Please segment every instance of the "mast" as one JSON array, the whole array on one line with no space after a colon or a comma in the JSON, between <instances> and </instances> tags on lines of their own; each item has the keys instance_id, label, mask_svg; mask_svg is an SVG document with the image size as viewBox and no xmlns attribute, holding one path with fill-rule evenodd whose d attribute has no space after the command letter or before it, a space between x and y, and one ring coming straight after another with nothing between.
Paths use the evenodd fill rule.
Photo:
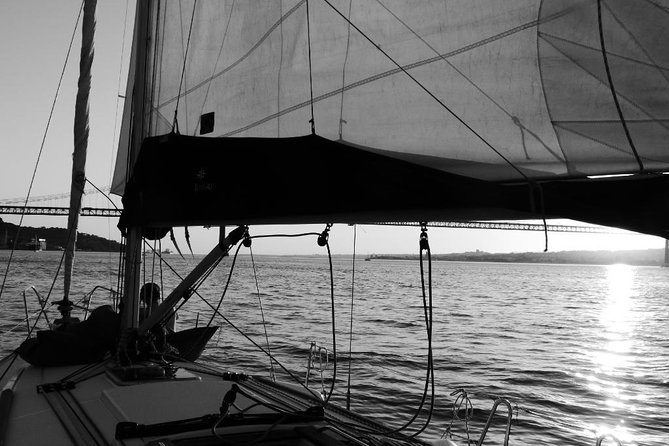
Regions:
<instances>
[{"instance_id":1,"label":"mast","mask_svg":"<svg viewBox=\"0 0 669 446\"><path fill-rule=\"evenodd\" d=\"M64 292L63 299L59 304L59 310L63 318L59 322L64 324L71 320L70 314L72 307L69 296L76 245L78 223L81 206L81 201L86 180L85 169L89 130L89 97L91 82L91 69L94 56L94 37L96 24L95 13L97 0L85 0L83 12L82 33L82 45L80 59L80 70L75 108L74 129L74 145L70 205L68 220L68 241L65 251L64 284Z\"/></svg>"},{"instance_id":2,"label":"mast","mask_svg":"<svg viewBox=\"0 0 669 446\"><path fill-rule=\"evenodd\" d=\"M129 141L128 159L130 164L126 180L132 175L132 165L136 159L144 137L145 103L147 95L146 80L148 44L149 46L148 31L149 14L150 8L149 1L139 1L136 8L135 49L136 53L135 72L131 73L133 85L131 100L132 113L131 118L131 131ZM142 237L142 228L135 226L128 228L126 248L126 255L124 277L123 306L121 324L122 328L137 327L139 318L139 298Z\"/></svg>"}]
</instances>

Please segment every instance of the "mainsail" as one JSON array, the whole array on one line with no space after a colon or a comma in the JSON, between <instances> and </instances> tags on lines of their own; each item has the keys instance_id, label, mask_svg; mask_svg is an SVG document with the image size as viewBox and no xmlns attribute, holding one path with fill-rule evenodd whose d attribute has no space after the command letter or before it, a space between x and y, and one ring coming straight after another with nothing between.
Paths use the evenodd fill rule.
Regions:
<instances>
[{"instance_id":1,"label":"mainsail","mask_svg":"<svg viewBox=\"0 0 669 446\"><path fill-rule=\"evenodd\" d=\"M151 187L156 190L180 176L179 163L192 152L217 152L203 157L200 165L210 167L213 159L221 164L215 180L233 200L223 199L223 191L195 218L150 205L150 211L143 210L148 201L136 184L126 196L126 224L147 226L261 222L362 221L392 219L408 213L430 219L566 217L666 236L669 225L666 200L667 180L658 174L669 168L669 57L663 45L669 36L669 3L665 0L526 0L408 1L295 0L271 2L150 2L147 36L135 42L135 67L141 53L146 64L146 92L131 99L145 101L145 112L132 117L143 126L142 138L177 133L194 138L170 141L164 152L152 147L153 161L141 155L138 142L121 141L113 191L122 194L140 157L144 167L171 165ZM339 203L330 215L309 203L286 214L297 197L300 177L305 189L320 190L322 196ZM278 172L266 189L274 188L273 206L260 214L247 211L262 189L248 186L262 183L268 171ZM306 171L322 172L342 152L350 167L337 183L329 183ZM406 172L393 171L405 181L382 182L384 163L368 163L371 154L411 165ZM420 167L444 179L423 184L423 196L414 203L401 193L411 183L421 184ZM383 208L372 214L359 211L370 203L370 191L384 188L389 196ZM311 119L317 136L329 141L310 153L312 145L281 140L311 134ZM588 177L615 174L634 174L631 178L599 180ZM182 196L185 201L200 178L190 178ZM295 179L282 191L281 177ZM261 152L248 152L253 144L263 144ZM202 140L212 136L218 143Z\"/></svg>"}]
</instances>

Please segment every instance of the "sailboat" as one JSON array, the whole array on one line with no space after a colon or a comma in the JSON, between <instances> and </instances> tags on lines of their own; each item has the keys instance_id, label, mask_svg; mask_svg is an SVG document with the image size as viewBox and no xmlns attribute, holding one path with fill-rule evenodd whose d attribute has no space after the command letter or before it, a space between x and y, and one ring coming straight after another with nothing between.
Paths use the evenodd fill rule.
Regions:
<instances>
[{"instance_id":1,"label":"sailboat","mask_svg":"<svg viewBox=\"0 0 669 446\"><path fill-rule=\"evenodd\" d=\"M369 420L332 403L328 396L296 383L281 384L260 376L229 373L184 360L177 353L155 348L160 328L176 306L189 299L198 284L238 243L251 243L253 225L323 223L319 244L326 245L331 225L379 222L420 222L426 245L429 221L567 218L669 238L669 149L669 63L665 46L669 36L669 4L664 0L550 0L384 1L321 0L183 2L149 0L137 2L131 65L112 192L123 196L123 213L118 226L126 239L121 312L109 318L109 346L61 361L41 358L17 359L3 375L0 402L0 444L350 444L424 444L420 438ZM220 227L220 241L148 317L142 317L140 299L143 240L165 238L175 227ZM84 350L84 343L73 339L71 345Z\"/></svg>"}]
</instances>

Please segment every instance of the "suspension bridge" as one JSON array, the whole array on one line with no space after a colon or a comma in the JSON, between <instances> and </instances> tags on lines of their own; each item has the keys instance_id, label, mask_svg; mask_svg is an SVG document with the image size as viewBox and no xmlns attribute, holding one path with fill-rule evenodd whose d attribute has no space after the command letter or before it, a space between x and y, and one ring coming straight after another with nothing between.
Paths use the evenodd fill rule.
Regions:
<instances>
[{"instance_id":1,"label":"suspension bridge","mask_svg":"<svg viewBox=\"0 0 669 446\"><path fill-rule=\"evenodd\" d=\"M27 201L25 197L21 198L0 199L0 215L35 215L58 216L67 216L69 212L69 206L70 194L68 193L53 194L29 197ZM89 217L119 217L122 211L115 207L103 207L96 203L96 206L83 206L79 215ZM100 190L93 189L85 191L84 198L84 203L92 201L97 201L102 198L106 205L114 203L108 196L109 188ZM50 205L35 205L38 204L50 203Z\"/></svg>"},{"instance_id":2,"label":"suspension bridge","mask_svg":"<svg viewBox=\"0 0 669 446\"><path fill-rule=\"evenodd\" d=\"M599 226L587 226L556 224L549 224L517 222L465 221L429 222L430 227L456 228L467 229L507 230L524 231L539 231L585 233L625 233L625 231ZM58 205L42 206L35 205L35 203L54 202L69 202L70 193L61 193L31 197L28 201L24 198L0 199L0 215L32 215L55 216L68 216L69 206ZM121 209L111 207L89 206L83 206L79 215L87 217L101 217L112 218L121 216ZM102 195L106 202L112 203L106 194L109 188L101 190L89 190L84 193L85 200ZM420 222L376 222L369 225L406 226L420 226Z\"/></svg>"}]
</instances>

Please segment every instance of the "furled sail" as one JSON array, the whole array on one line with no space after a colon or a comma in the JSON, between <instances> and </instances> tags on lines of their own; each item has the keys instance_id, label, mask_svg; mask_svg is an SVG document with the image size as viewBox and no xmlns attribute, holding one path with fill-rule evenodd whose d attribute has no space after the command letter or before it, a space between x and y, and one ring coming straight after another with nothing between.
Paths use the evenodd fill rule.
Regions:
<instances>
[{"instance_id":1,"label":"furled sail","mask_svg":"<svg viewBox=\"0 0 669 446\"><path fill-rule=\"evenodd\" d=\"M457 215L461 218L568 217L663 235L668 225L665 200L667 180L652 175L669 169L669 56L664 47L669 35L669 0L477 0L421 1L286 0L273 2L185 2L152 1L145 36L136 42L135 58L144 53L146 91L139 97L135 87L127 97L145 102L144 111L131 116L143 133L133 144L122 140L115 176L115 193L123 193L139 157L145 170L152 162L140 154L139 140L175 132L196 138L171 141L163 154L176 169L162 172L165 184L179 175L178 160L194 152L219 151L214 158L227 165L220 170L221 186L232 170L247 171L225 184L227 195L253 200L258 192L243 182L262 183L262 174L280 159L283 177L304 178L304 188L321 188L339 202L350 202L329 218L356 221L370 189L388 186L379 182L381 163L367 163L371 153L442 173L449 188L438 182L423 185L430 203L410 204L404 198L388 202L373 215L377 219L390 218L423 207L425 219ZM132 211L126 212L126 224L177 225L207 222L304 222L326 217L318 208L284 215L295 191L286 188L283 199L260 216L226 200L207 206L216 210L197 218L144 209L145 200L137 178L125 199ZM345 155L348 163L356 164L355 176L341 176L351 187L320 182L305 169L317 169L354 147L361 157ZM280 140L311 134L311 119L317 136L329 140L316 159L305 156L304 147ZM589 175L639 174L625 181L611 180L590 185ZM461 204L451 208L443 196L466 196L469 212L460 214ZM254 153L245 138L258 138L272 156ZM491 193L475 195L469 187L476 180L491 183L479 186ZM625 213L644 214L643 228ZM148 144L153 157L162 156L154 141ZM406 181L420 181L411 167L406 173ZM216 137L219 143L199 142L206 137ZM264 186L276 189L280 200L281 183ZM401 193L401 184L387 193ZM457 177L465 180L458 186L452 182ZM601 199L612 192L620 196Z\"/></svg>"},{"instance_id":2,"label":"furled sail","mask_svg":"<svg viewBox=\"0 0 669 446\"><path fill-rule=\"evenodd\" d=\"M89 131L89 96L91 84L91 69L94 57L94 39L96 23L95 14L97 0L86 0L83 5L82 38L82 44L80 62L80 72L75 106L73 163L69 211L68 218L68 236L65 248L64 277L64 296L59 308L63 317L63 322L67 322L70 316L71 304L69 300L69 295L75 254L79 216L86 179L85 172Z\"/></svg>"}]
</instances>

